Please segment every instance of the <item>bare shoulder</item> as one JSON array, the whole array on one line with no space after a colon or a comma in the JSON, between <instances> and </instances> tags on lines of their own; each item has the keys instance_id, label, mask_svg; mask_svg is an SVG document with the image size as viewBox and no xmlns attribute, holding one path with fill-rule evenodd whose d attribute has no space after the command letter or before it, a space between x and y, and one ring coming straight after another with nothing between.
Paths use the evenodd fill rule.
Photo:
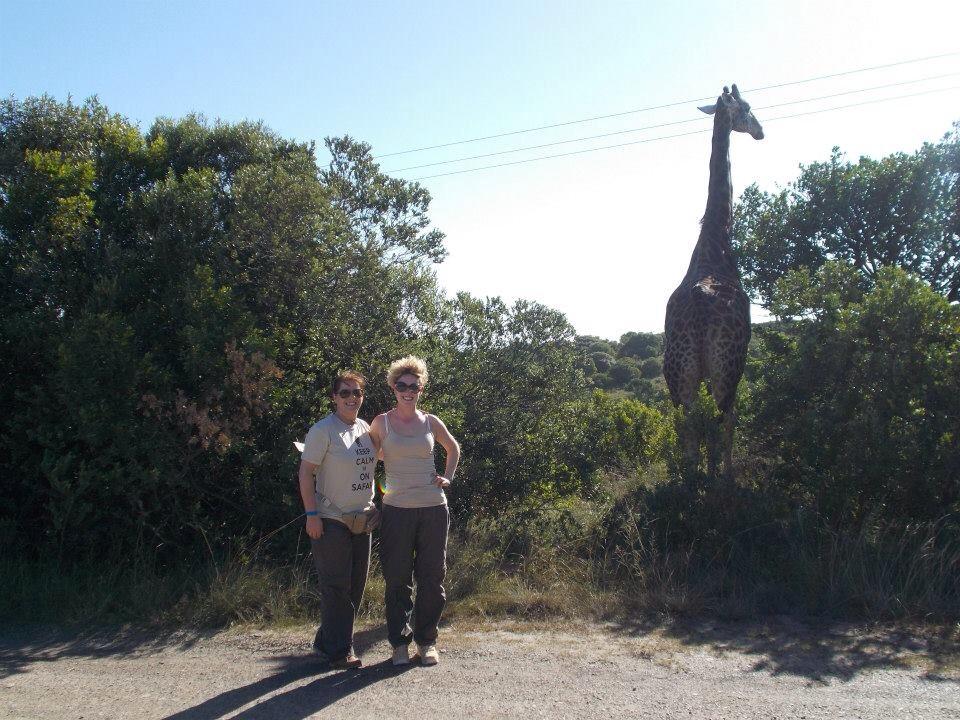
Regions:
<instances>
[{"instance_id":1,"label":"bare shoulder","mask_svg":"<svg viewBox=\"0 0 960 720\"><path fill-rule=\"evenodd\" d=\"M433 426L441 427L446 430L446 427L442 420L437 416L426 412L426 417Z\"/></svg>"},{"instance_id":2,"label":"bare shoulder","mask_svg":"<svg viewBox=\"0 0 960 720\"><path fill-rule=\"evenodd\" d=\"M434 432L439 437L445 437L453 440L453 437L444 423L438 416L431 414L427 414L430 425Z\"/></svg>"},{"instance_id":3,"label":"bare shoulder","mask_svg":"<svg viewBox=\"0 0 960 720\"><path fill-rule=\"evenodd\" d=\"M384 427L386 413L381 413L374 418L370 424L370 428L371 432L381 432Z\"/></svg>"}]
</instances>

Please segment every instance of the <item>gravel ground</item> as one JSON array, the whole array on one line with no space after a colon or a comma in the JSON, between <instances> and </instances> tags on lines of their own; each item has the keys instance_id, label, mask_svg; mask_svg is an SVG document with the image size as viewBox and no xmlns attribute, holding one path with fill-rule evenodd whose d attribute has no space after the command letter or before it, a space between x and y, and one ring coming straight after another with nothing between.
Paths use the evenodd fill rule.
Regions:
<instances>
[{"instance_id":1,"label":"gravel ground","mask_svg":"<svg viewBox=\"0 0 960 720\"><path fill-rule=\"evenodd\" d=\"M116 629L78 634L51 628L24 627L0 629L0 716L7 718L169 718L178 720L218 718L298 719L303 718L452 718L615 718L627 716L649 718L924 718L960 718L960 646L957 629L910 629L840 627L818 628L785 618L763 624L663 623L653 625L515 624L494 623L443 628L441 664L433 668L389 666L383 627L371 627L358 632L357 643L366 664L361 670L329 671L306 655L313 629L302 627L278 630L238 629L213 634Z\"/></svg>"}]
</instances>

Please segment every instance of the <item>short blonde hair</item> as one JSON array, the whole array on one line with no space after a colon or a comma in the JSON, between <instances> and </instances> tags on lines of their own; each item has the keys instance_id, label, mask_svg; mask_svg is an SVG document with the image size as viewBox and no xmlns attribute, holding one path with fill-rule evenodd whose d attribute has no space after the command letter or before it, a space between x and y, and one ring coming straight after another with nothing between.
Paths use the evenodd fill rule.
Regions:
<instances>
[{"instance_id":1,"label":"short blonde hair","mask_svg":"<svg viewBox=\"0 0 960 720\"><path fill-rule=\"evenodd\" d=\"M392 362L387 371L386 378L389 386L393 387L398 379L402 376L408 374L416 376L422 385L426 385L428 381L429 375L426 363L421 357L410 355Z\"/></svg>"}]
</instances>

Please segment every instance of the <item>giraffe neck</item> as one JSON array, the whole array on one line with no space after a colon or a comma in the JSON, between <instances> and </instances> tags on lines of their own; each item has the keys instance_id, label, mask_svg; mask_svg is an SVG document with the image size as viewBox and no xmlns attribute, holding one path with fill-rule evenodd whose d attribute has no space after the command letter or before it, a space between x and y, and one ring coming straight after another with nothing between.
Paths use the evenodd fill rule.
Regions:
<instances>
[{"instance_id":1,"label":"giraffe neck","mask_svg":"<svg viewBox=\"0 0 960 720\"><path fill-rule=\"evenodd\" d=\"M731 234L733 197L729 153L731 121L728 115L718 109L714 117L714 123L707 204L702 224L699 240L692 256L688 273L701 275L714 274L736 278L738 274L732 253Z\"/></svg>"},{"instance_id":2,"label":"giraffe neck","mask_svg":"<svg viewBox=\"0 0 960 720\"><path fill-rule=\"evenodd\" d=\"M729 154L731 122L727 113L718 110L714 117L714 121L707 205L704 217L704 227L709 223L726 228L730 228L732 217L732 185Z\"/></svg>"}]
</instances>

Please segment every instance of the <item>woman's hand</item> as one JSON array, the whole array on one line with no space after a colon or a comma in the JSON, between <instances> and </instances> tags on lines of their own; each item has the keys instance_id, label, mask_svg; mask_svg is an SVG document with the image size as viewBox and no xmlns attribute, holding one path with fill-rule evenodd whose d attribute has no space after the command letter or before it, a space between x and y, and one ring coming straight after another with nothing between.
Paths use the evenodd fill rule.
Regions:
<instances>
[{"instance_id":1,"label":"woman's hand","mask_svg":"<svg viewBox=\"0 0 960 720\"><path fill-rule=\"evenodd\" d=\"M445 477L436 474L436 478L435 482L436 486L442 489L449 488L451 484L451 480Z\"/></svg>"},{"instance_id":2,"label":"woman's hand","mask_svg":"<svg viewBox=\"0 0 960 720\"><path fill-rule=\"evenodd\" d=\"M323 534L323 527L321 518L315 515L306 517L306 532L311 539L316 540L320 538Z\"/></svg>"}]
</instances>

